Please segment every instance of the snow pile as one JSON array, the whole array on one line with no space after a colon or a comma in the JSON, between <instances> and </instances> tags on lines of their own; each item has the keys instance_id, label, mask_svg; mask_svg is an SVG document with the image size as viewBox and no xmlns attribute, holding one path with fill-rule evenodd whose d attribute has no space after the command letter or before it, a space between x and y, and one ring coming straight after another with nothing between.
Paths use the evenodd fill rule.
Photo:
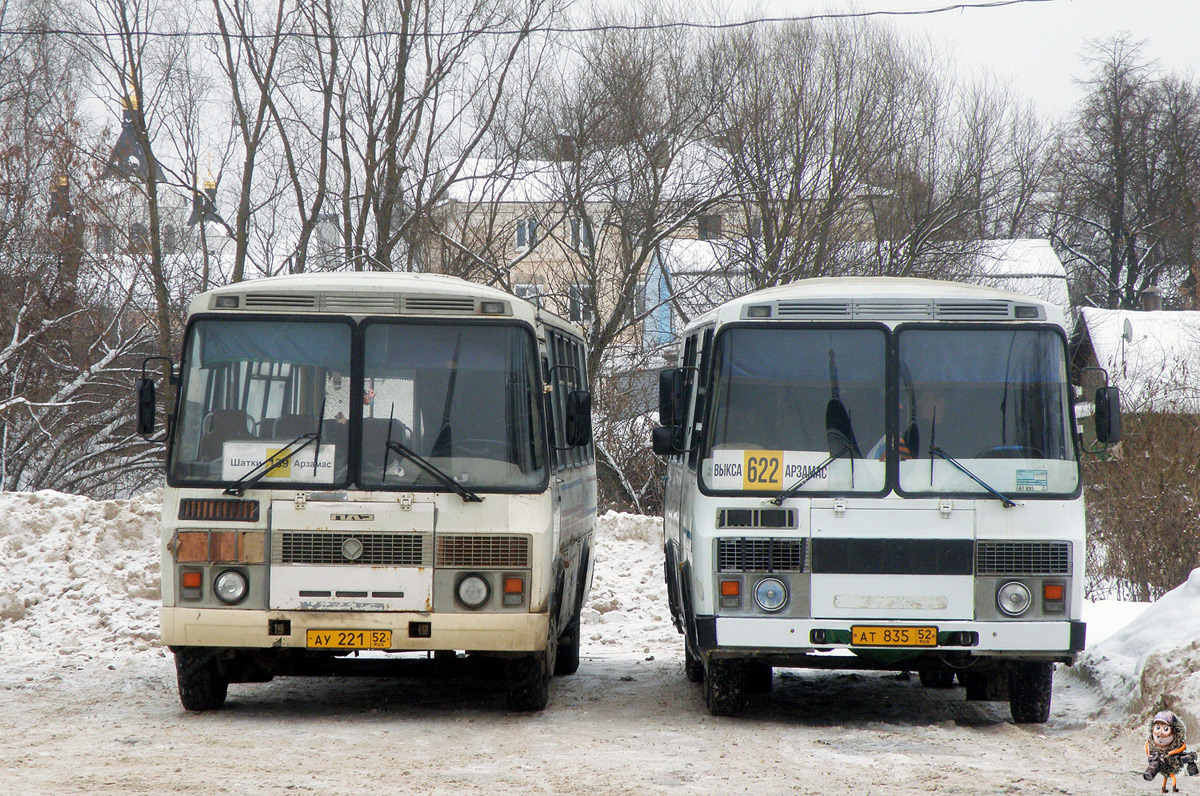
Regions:
<instances>
[{"instance_id":1,"label":"snow pile","mask_svg":"<svg viewBox=\"0 0 1200 796\"><path fill-rule=\"evenodd\" d=\"M666 647L682 649L682 641L672 624L666 597L663 568L662 519L610 511L601 517L597 525L594 576L588 602L582 613L585 639L593 651L603 652L606 647L649 653Z\"/></svg>"},{"instance_id":2,"label":"snow pile","mask_svg":"<svg viewBox=\"0 0 1200 796\"><path fill-rule=\"evenodd\" d=\"M153 493L130 500L95 501L85 497L46 491L31 493L0 493L0 648L7 663L56 657L85 659L105 651L138 652L157 645L160 565L157 547L162 495Z\"/></svg>"},{"instance_id":3,"label":"snow pile","mask_svg":"<svg viewBox=\"0 0 1200 796\"><path fill-rule=\"evenodd\" d=\"M1104 697L1141 718L1163 708L1173 710L1183 717L1189 726L1200 726L1200 577L1200 568L1192 571L1187 581L1152 604L1133 621L1085 651L1076 667L1079 675L1102 693Z\"/></svg>"}]
</instances>

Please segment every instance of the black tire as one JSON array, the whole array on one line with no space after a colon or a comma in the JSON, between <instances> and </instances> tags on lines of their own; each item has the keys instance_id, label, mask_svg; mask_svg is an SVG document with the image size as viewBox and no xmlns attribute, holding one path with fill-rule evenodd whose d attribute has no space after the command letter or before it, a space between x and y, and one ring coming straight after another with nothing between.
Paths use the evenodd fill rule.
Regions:
<instances>
[{"instance_id":1,"label":"black tire","mask_svg":"<svg viewBox=\"0 0 1200 796\"><path fill-rule=\"evenodd\" d=\"M773 687L773 668L768 664L757 661L747 663L746 689L748 694L770 694Z\"/></svg>"},{"instance_id":2,"label":"black tire","mask_svg":"<svg viewBox=\"0 0 1200 796\"><path fill-rule=\"evenodd\" d=\"M510 686L507 700L509 709L518 712L538 712L544 710L548 703L550 677L547 671L545 653L541 652L515 659L510 664Z\"/></svg>"},{"instance_id":3,"label":"black tire","mask_svg":"<svg viewBox=\"0 0 1200 796\"><path fill-rule=\"evenodd\" d=\"M921 684L926 687L937 688L949 688L953 686L955 681L955 671L944 669L919 669L918 673Z\"/></svg>"},{"instance_id":4,"label":"black tire","mask_svg":"<svg viewBox=\"0 0 1200 796\"><path fill-rule=\"evenodd\" d=\"M1021 663L1014 666L1009 672L1009 694L1010 708L1013 720L1019 724L1033 723L1038 724L1044 723L1049 719L1052 695L1053 663Z\"/></svg>"},{"instance_id":5,"label":"black tire","mask_svg":"<svg viewBox=\"0 0 1200 796\"><path fill-rule=\"evenodd\" d=\"M577 608L572 620L558 640L557 653L554 669L554 675L559 676L572 675L577 672L580 664L581 622L581 611Z\"/></svg>"},{"instance_id":6,"label":"black tire","mask_svg":"<svg viewBox=\"0 0 1200 796\"><path fill-rule=\"evenodd\" d=\"M711 715L718 716L738 716L747 704L747 667L745 661L733 659L710 659L706 667L704 684L706 705Z\"/></svg>"},{"instance_id":7,"label":"black tire","mask_svg":"<svg viewBox=\"0 0 1200 796\"><path fill-rule=\"evenodd\" d=\"M221 708L226 699L229 680L219 661L217 651L208 648L179 649L175 654L175 661L179 696L182 706L188 711L209 711Z\"/></svg>"},{"instance_id":8,"label":"black tire","mask_svg":"<svg viewBox=\"0 0 1200 796\"><path fill-rule=\"evenodd\" d=\"M694 683L700 683L704 682L705 670L703 661L697 653L693 652L691 645L685 640L685 675L688 681Z\"/></svg>"}]
</instances>

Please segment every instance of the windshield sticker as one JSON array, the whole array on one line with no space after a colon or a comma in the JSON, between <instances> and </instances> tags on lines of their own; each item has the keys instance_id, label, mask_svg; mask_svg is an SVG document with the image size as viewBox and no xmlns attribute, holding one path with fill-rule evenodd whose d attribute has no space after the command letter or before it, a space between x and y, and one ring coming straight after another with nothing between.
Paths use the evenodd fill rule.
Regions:
<instances>
[{"instance_id":1,"label":"windshield sticker","mask_svg":"<svg viewBox=\"0 0 1200 796\"><path fill-rule=\"evenodd\" d=\"M1016 472L1016 491L1021 492L1044 492L1048 491L1048 471L1045 469L1018 469Z\"/></svg>"},{"instance_id":2,"label":"windshield sticker","mask_svg":"<svg viewBox=\"0 0 1200 796\"><path fill-rule=\"evenodd\" d=\"M335 445L321 444L315 457L311 445L273 467L264 477L264 481L315 483L334 483ZM225 442L223 446L222 469L222 480L233 481L242 478L261 466L271 457L278 457L287 447L278 443L265 444L260 442Z\"/></svg>"},{"instance_id":3,"label":"windshield sticker","mask_svg":"<svg viewBox=\"0 0 1200 796\"><path fill-rule=\"evenodd\" d=\"M795 482L812 474L817 467L826 462L828 456L822 452L800 451L722 450L714 451L711 461L706 465L705 481L713 489L781 491ZM805 485L818 490L826 489L829 477L827 464Z\"/></svg>"}]
</instances>

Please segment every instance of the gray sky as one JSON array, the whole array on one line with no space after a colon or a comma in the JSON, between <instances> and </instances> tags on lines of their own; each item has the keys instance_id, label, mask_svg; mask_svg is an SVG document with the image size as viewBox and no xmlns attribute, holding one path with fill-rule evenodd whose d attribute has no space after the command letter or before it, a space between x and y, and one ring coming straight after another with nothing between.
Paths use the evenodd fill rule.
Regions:
<instances>
[{"instance_id":1,"label":"gray sky","mask_svg":"<svg viewBox=\"0 0 1200 796\"><path fill-rule=\"evenodd\" d=\"M1144 53L1168 71L1187 72L1200 77L1200 2L1196 0L1053 0L987 9L970 9L916 17L880 17L901 31L930 38L933 42L947 45L961 69L970 74L986 69L1001 77L1011 77L1015 92L1032 100L1047 117L1057 118L1068 112L1081 94L1074 80L1087 74L1080 57L1086 41L1124 31L1145 42ZM787 16L846 8L850 4L829 0L764 0L762 16ZM942 7L958 2L977 2L981 0L856 0L857 10L910 10ZM750 3L735 2L734 6L749 7Z\"/></svg>"}]
</instances>

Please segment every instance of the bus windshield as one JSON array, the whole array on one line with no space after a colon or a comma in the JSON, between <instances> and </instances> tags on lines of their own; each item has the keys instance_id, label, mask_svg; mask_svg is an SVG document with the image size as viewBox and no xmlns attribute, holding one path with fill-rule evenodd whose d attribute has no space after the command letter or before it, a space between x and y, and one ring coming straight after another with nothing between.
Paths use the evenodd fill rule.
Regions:
<instances>
[{"instance_id":1,"label":"bus windshield","mask_svg":"<svg viewBox=\"0 0 1200 796\"><path fill-rule=\"evenodd\" d=\"M799 492L881 492L886 486L886 368L887 334L883 328L775 327L733 327L719 334L714 363L712 419L704 454L702 479L710 490L781 492L805 478Z\"/></svg>"},{"instance_id":2,"label":"bus windshield","mask_svg":"<svg viewBox=\"0 0 1200 796\"><path fill-rule=\"evenodd\" d=\"M1061 335L1050 329L964 329L917 327L898 331L898 417L902 437L906 440L899 460L899 487L907 493L981 493L987 490L940 456L930 458L935 448L965 465L974 475L1001 493L1057 494L1072 493L1078 486L1079 473L1071 428L1065 345Z\"/></svg>"},{"instance_id":3,"label":"bus windshield","mask_svg":"<svg viewBox=\"0 0 1200 796\"><path fill-rule=\"evenodd\" d=\"M186 348L181 398L169 472L174 481L195 483L234 482L246 476L302 435L315 435L304 450L268 471L260 486L343 483L347 480L348 458L347 418L352 335L349 323L333 321L238 320L204 319L192 324Z\"/></svg>"},{"instance_id":4,"label":"bus windshield","mask_svg":"<svg viewBox=\"0 0 1200 796\"><path fill-rule=\"evenodd\" d=\"M442 488L436 476L412 457L434 466L468 489L530 490L539 487L546 477L536 361L532 336L526 329L513 325L374 321L364 331L364 403L360 470L363 488Z\"/></svg>"}]
</instances>

